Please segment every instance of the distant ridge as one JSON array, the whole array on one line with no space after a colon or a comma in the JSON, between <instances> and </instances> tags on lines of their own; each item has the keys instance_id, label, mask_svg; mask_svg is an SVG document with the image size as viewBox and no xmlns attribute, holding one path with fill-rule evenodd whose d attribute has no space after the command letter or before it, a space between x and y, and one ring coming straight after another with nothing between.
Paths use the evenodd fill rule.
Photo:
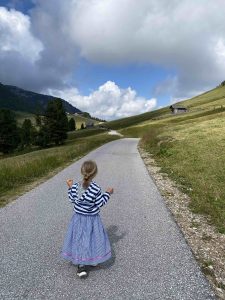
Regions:
<instances>
[{"instance_id":1,"label":"distant ridge","mask_svg":"<svg viewBox=\"0 0 225 300\"><path fill-rule=\"evenodd\" d=\"M41 94L25 90L21 88L15 86L7 85L0 83L0 108L10 109L10 110L26 112L35 113L43 113L45 110L49 101L56 98L56 97ZM65 100L60 98L62 101L66 112L73 114L76 113L80 114L83 112L77 108L73 106Z\"/></svg>"}]
</instances>

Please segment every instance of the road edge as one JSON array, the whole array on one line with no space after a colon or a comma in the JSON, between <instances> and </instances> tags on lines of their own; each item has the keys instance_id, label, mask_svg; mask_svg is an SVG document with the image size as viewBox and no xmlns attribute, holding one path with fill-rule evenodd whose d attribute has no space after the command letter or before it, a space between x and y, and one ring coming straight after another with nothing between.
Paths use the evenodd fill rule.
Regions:
<instances>
[{"instance_id":1,"label":"road edge","mask_svg":"<svg viewBox=\"0 0 225 300\"><path fill-rule=\"evenodd\" d=\"M188 204L190 199L187 195L180 191L176 183L169 179L167 174L160 172L160 168L156 163L152 156L141 147L139 142L138 150L147 170L157 187L167 207L171 213L174 219L181 231L206 279L214 292L219 299L224 300L225 298L225 272L224 263L222 262L225 248L225 235L220 234L213 226L209 225L208 220L205 216L195 214L189 209ZM218 245L221 245L221 249L218 254Z\"/></svg>"}]
</instances>

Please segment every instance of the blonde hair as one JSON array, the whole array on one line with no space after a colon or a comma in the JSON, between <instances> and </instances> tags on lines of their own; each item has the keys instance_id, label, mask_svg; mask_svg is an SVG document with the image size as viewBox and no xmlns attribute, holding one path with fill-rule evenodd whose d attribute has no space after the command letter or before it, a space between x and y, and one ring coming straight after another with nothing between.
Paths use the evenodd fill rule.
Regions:
<instances>
[{"instance_id":1,"label":"blonde hair","mask_svg":"<svg viewBox=\"0 0 225 300\"><path fill-rule=\"evenodd\" d=\"M83 176L83 187L86 188L89 186L90 182L95 176L97 174L98 168L97 170L97 165L94 161L90 160L88 160L83 163L81 167L81 173Z\"/></svg>"}]
</instances>

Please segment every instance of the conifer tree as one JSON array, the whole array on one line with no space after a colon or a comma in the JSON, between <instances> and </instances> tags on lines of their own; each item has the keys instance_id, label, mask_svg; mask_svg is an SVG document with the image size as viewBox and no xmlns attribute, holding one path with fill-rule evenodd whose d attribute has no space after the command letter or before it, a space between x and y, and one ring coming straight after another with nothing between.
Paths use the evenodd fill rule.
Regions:
<instances>
[{"instance_id":1,"label":"conifer tree","mask_svg":"<svg viewBox=\"0 0 225 300\"><path fill-rule=\"evenodd\" d=\"M57 145L62 144L63 142L67 137L68 125L68 121L67 116L64 109L62 101L59 99L55 99L50 101L49 100L47 107L43 122L44 124L42 128L42 132L45 131L45 138L49 138L49 142L51 143L55 143Z\"/></svg>"},{"instance_id":2,"label":"conifer tree","mask_svg":"<svg viewBox=\"0 0 225 300\"><path fill-rule=\"evenodd\" d=\"M68 130L70 131L74 131L76 128L76 126L74 118L70 118L69 122L68 123Z\"/></svg>"},{"instance_id":3,"label":"conifer tree","mask_svg":"<svg viewBox=\"0 0 225 300\"><path fill-rule=\"evenodd\" d=\"M43 124L39 129L39 130L36 136L35 143L37 145L43 148L48 147L50 143L50 138L49 133L44 126Z\"/></svg>"},{"instance_id":4,"label":"conifer tree","mask_svg":"<svg viewBox=\"0 0 225 300\"><path fill-rule=\"evenodd\" d=\"M17 125L16 118L15 120L15 115L12 111L5 109L1 109L0 112L0 152L7 153L11 152L18 147L20 141L19 132Z\"/></svg>"},{"instance_id":5,"label":"conifer tree","mask_svg":"<svg viewBox=\"0 0 225 300\"><path fill-rule=\"evenodd\" d=\"M41 117L39 114L36 114L35 117L36 125L37 127L41 127L42 122Z\"/></svg>"},{"instance_id":6,"label":"conifer tree","mask_svg":"<svg viewBox=\"0 0 225 300\"><path fill-rule=\"evenodd\" d=\"M36 134L36 131L30 119L25 119L22 125L21 130L21 145L22 147L27 146L29 146L34 143L34 139Z\"/></svg>"}]
</instances>

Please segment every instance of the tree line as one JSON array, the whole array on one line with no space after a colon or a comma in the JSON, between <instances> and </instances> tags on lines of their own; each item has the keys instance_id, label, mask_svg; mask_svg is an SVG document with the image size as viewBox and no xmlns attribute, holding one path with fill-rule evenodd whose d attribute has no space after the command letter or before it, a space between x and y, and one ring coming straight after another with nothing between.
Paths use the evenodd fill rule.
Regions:
<instances>
[{"instance_id":1,"label":"tree line","mask_svg":"<svg viewBox=\"0 0 225 300\"><path fill-rule=\"evenodd\" d=\"M33 125L30 119L25 119L21 127L18 126L15 116L14 112L10 110L4 109L0 109L0 152L5 153L12 153L15 149L22 150L33 145L43 148L49 147L53 145L62 145L67 138L67 132L72 131L76 129L76 124L74 118L70 118L69 121L62 102L60 99L55 99L50 101L49 101L45 112L42 116L37 113L35 117L36 126Z\"/></svg>"}]
</instances>

